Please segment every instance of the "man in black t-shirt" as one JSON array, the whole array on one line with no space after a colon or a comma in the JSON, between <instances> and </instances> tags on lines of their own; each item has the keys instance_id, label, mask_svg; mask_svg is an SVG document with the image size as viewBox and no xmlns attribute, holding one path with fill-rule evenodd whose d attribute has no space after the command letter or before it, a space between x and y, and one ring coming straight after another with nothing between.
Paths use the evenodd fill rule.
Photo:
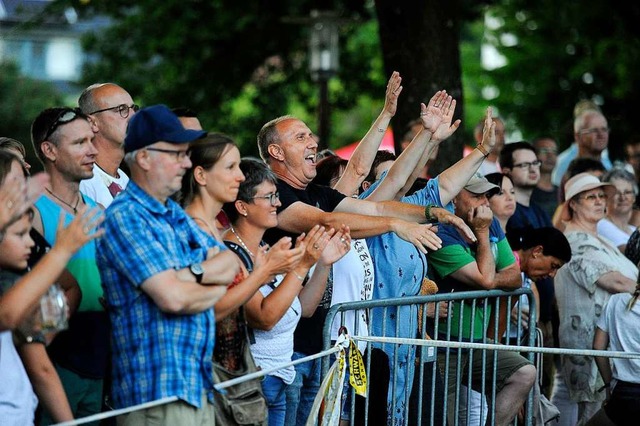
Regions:
<instances>
[{"instance_id":1,"label":"man in black t-shirt","mask_svg":"<svg viewBox=\"0 0 640 426\"><path fill-rule=\"evenodd\" d=\"M261 156L278 177L278 188L281 205L278 209L278 228L266 231L265 242L272 244L286 234L293 238L319 224L329 228L339 229L342 224L349 225L352 238L364 238L395 231L398 236L412 243L426 253L425 247L434 250L440 248L440 241L433 231L430 224L419 224L435 219L443 223L452 223L473 240L473 234L463 221L443 209L424 209L426 207L392 201L374 202L347 197L331 188L310 184L316 173L317 142L314 135L304 122L293 117L287 116L272 120L264 125L258 135L258 145ZM287 425L305 424L320 383L320 359L296 365L296 380L287 389ZM322 349L322 328L329 306L322 303L311 318L301 320L294 336L294 360L318 352ZM325 296L332 291L332 284L328 283ZM438 217L425 217L427 211Z\"/></svg>"}]
</instances>

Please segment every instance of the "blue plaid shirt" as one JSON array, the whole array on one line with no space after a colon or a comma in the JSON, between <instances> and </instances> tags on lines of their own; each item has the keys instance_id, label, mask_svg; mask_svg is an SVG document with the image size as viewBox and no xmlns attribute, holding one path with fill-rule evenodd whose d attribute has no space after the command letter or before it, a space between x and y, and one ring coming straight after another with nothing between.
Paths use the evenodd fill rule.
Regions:
<instances>
[{"instance_id":1,"label":"blue plaid shirt","mask_svg":"<svg viewBox=\"0 0 640 426\"><path fill-rule=\"evenodd\" d=\"M212 359L215 331L213 308L197 314L177 315L163 313L154 302L140 287L145 280L168 269L181 269L195 262L204 262L208 248L215 246L224 247L200 229L173 200L168 200L164 206L131 181L106 211L104 226L106 233L97 243L97 260L111 321L112 362L113 374L112 395L116 408L122 408L170 396L176 396L199 409L203 390L212 390ZM208 400L213 401L211 391Z\"/></svg>"}]
</instances>

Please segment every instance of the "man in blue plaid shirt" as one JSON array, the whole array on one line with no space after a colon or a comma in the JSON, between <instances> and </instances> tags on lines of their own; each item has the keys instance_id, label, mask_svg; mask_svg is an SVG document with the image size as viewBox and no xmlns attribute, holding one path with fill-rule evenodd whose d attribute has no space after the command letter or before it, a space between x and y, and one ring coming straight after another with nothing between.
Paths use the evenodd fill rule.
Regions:
<instances>
[{"instance_id":1,"label":"man in blue plaid shirt","mask_svg":"<svg viewBox=\"0 0 640 426\"><path fill-rule=\"evenodd\" d=\"M124 192L117 197L106 212L105 235L98 244L97 258L112 326L113 401L117 409L176 395L180 401L131 413L118 419L118 424L131 425L146 424L153 419L164 425L209 425L214 423L213 402L212 358L215 324L213 305L224 293L238 271L238 263L233 254L201 230L170 197L180 189L182 176L190 166L189 143L206 135L205 131L185 130L173 113L164 104L141 109L130 121L125 140L125 159L131 171L131 181Z\"/></svg>"}]
</instances>

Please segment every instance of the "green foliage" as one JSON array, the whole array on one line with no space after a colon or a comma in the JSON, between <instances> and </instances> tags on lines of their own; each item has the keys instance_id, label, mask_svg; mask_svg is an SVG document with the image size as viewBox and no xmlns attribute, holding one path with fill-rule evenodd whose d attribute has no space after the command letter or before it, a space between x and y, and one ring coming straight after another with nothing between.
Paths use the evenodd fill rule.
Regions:
<instances>
[{"instance_id":1,"label":"green foliage","mask_svg":"<svg viewBox=\"0 0 640 426\"><path fill-rule=\"evenodd\" d=\"M504 25L490 32L488 41L492 41L508 61L508 65L490 72L492 84L498 88L500 94L494 101L501 111L514 118L527 139L546 133L556 136L561 144L566 145L572 140L572 113L575 103L582 99L591 99L600 104L612 130L610 149L619 154L621 144L632 134L636 103L640 92L640 80L634 77L640 65L640 40L639 36L640 8L638 4L616 0L589 2L570 1L562 2L547 0L532 2L520 0L504 0L489 10ZM505 43L504 32L515 36L517 43Z\"/></svg>"},{"instance_id":2,"label":"green foliage","mask_svg":"<svg viewBox=\"0 0 640 426\"><path fill-rule=\"evenodd\" d=\"M63 99L54 86L48 83L31 79L20 75L18 67L12 63L0 63L0 117L4 117L0 122L0 135L10 137L22 142L27 150L27 161L36 169L40 165L34 154L30 140L30 127L33 120L43 109L64 104Z\"/></svg>"},{"instance_id":3,"label":"green foliage","mask_svg":"<svg viewBox=\"0 0 640 426\"><path fill-rule=\"evenodd\" d=\"M318 88L310 79L306 57L309 24L283 22L283 17L307 17L314 4L310 1L268 2L240 2L227 0L205 1L162 1L142 0L134 3L118 1L92 2L80 10L85 14L106 13L116 18L112 26L103 32L90 35L85 41L85 48L99 59L86 67L83 80L85 84L101 81L117 81L145 105L164 103L172 107L186 106L198 111L200 120L206 128L230 134L237 140L244 155L256 155L255 137L260 127L268 120L284 114L292 114L306 120L315 131ZM341 29L342 54L340 75L330 83L330 96L334 117L341 116L375 87L382 97L386 81L383 76L375 23L345 23ZM342 8L343 16L350 17L354 13L364 19L367 15L354 3ZM351 141L363 135L362 126L354 126L356 134L347 135L340 129L333 133Z\"/></svg>"}]
</instances>

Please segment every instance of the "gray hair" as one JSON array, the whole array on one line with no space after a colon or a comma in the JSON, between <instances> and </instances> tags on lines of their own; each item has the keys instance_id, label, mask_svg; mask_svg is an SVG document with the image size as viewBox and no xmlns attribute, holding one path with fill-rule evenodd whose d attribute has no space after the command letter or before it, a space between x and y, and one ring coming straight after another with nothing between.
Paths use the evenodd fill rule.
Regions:
<instances>
[{"instance_id":1,"label":"gray hair","mask_svg":"<svg viewBox=\"0 0 640 426\"><path fill-rule=\"evenodd\" d=\"M592 116L600 116L606 119L606 118L600 111L592 109L586 109L581 112L575 117L574 122L574 132L577 133L584 129L586 118Z\"/></svg>"},{"instance_id":2,"label":"gray hair","mask_svg":"<svg viewBox=\"0 0 640 426\"><path fill-rule=\"evenodd\" d=\"M633 174L621 167L615 167L607 172L602 178L602 182L612 183L612 180L623 180L628 182L632 185L635 196L638 194L638 186L635 178Z\"/></svg>"},{"instance_id":3,"label":"gray hair","mask_svg":"<svg viewBox=\"0 0 640 426\"><path fill-rule=\"evenodd\" d=\"M297 119L294 116L286 115L271 120L262 126L257 136L257 141L259 153L262 159L268 164L270 161L270 157L268 150L269 145L278 143L281 138L277 129L277 125L284 121Z\"/></svg>"}]
</instances>

